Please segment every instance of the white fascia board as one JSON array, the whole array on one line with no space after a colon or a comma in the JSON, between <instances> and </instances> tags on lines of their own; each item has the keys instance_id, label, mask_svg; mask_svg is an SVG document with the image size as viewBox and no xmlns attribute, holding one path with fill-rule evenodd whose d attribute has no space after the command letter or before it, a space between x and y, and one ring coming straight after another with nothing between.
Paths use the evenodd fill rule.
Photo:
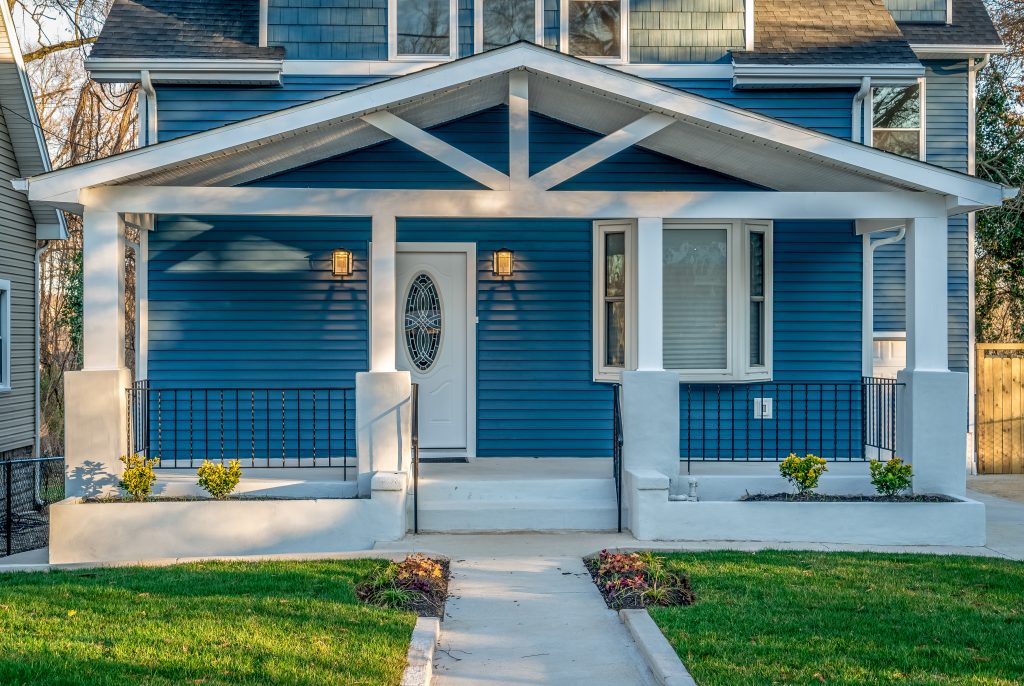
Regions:
<instances>
[{"instance_id":1,"label":"white fascia board","mask_svg":"<svg viewBox=\"0 0 1024 686\"><path fill-rule=\"evenodd\" d=\"M631 75L528 44L515 45L451 62L401 78L380 82L359 89L124 154L35 177L30 180L30 199L46 200L75 190L108 184L133 176L207 157L235 147L257 145L261 140L283 136L327 122L354 116L481 79L519 69L574 82L617 99L626 100L643 109L658 112L763 143L780 154L795 154L844 167L860 169L932 192L966 198L987 207L1001 204L1004 190L1000 185L847 141Z\"/></svg>"},{"instance_id":2,"label":"white fascia board","mask_svg":"<svg viewBox=\"0 0 1024 686\"><path fill-rule=\"evenodd\" d=\"M1003 45L948 44L910 44L911 49L920 57L933 59L947 57L983 56L990 54L1005 54L1009 50Z\"/></svg>"},{"instance_id":3,"label":"white fascia board","mask_svg":"<svg viewBox=\"0 0 1024 686\"><path fill-rule=\"evenodd\" d=\"M142 70L148 70L154 83L241 83L257 85L279 85L284 60L262 59L233 59L211 60L173 59L87 59L85 64L91 78L98 82L139 82Z\"/></svg>"},{"instance_id":4,"label":"white fascia board","mask_svg":"<svg viewBox=\"0 0 1024 686\"><path fill-rule=\"evenodd\" d=\"M810 65L762 64L739 64L734 64L734 86L741 87L792 85L808 87L813 86L859 86L863 77L870 77L872 81L881 85L910 85L925 74L924 66L917 64Z\"/></svg>"},{"instance_id":5,"label":"white fascia board","mask_svg":"<svg viewBox=\"0 0 1024 686\"><path fill-rule=\"evenodd\" d=\"M402 76L438 66L439 60L428 60L399 62L356 60L296 60L284 60L282 74L287 75L322 76L382 76L393 77ZM609 66L618 71L652 79L688 78L729 79L733 78L733 68L731 64L618 64Z\"/></svg>"}]
</instances>

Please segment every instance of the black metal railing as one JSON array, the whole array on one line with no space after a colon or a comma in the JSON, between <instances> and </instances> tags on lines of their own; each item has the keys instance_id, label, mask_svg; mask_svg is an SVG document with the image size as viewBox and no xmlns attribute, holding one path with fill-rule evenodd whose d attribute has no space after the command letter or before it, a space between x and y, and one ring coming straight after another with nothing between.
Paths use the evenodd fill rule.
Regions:
<instances>
[{"instance_id":1,"label":"black metal railing","mask_svg":"<svg viewBox=\"0 0 1024 686\"><path fill-rule=\"evenodd\" d=\"M48 506L63 499L65 490L64 458L60 457L0 460L0 519L0 556L7 556L44 547L48 544Z\"/></svg>"},{"instance_id":2,"label":"black metal railing","mask_svg":"<svg viewBox=\"0 0 1024 686\"><path fill-rule=\"evenodd\" d=\"M411 407L411 437L413 480L413 525L414 533L418 533L418 524L419 502L418 497L419 485L420 448L419 431L419 384L412 384Z\"/></svg>"},{"instance_id":3,"label":"black metal railing","mask_svg":"<svg viewBox=\"0 0 1024 686\"><path fill-rule=\"evenodd\" d=\"M622 481L623 475L622 462L623 435L621 409L621 384L613 384L613 425L612 438L613 474L615 485L617 512L617 532L622 533L622 496L623 486Z\"/></svg>"},{"instance_id":4,"label":"black metal railing","mask_svg":"<svg viewBox=\"0 0 1024 686\"><path fill-rule=\"evenodd\" d=\"M867 456L878 459L888 459L894 456L896 451L897 423L897 393L902 384L891 378L871 377L864 377L862 381L862 399L863 405L862 416L863 442L866 448Z\"/></svg>"},{"instance_id":5,"label":"black metal railing","mask_svg":"<svg viewBox=\"0 0 1024 686\"><path fill-rule=\"evenodd\" d=\"M138 381L128 389L128 443L132 452L160 459L160 468L196 468L205 460L224 462L236 458L251 467L342 467L345 481L355 474L355 406L353 389L345 387L309 388L154 388L146 381Z\"/></svg>"},{"instance_id":6,"label":"black metal railing","mask_svg":"<svg viewBox=\"0 0 1024 686\"><path fill-rule=\"evenodd\" d=\"M893 380L864 377L861 382L720 384L682 384L680 388L681 416L681 458L690 461L781 461L791 452L799 454L813 453L834 461L858 461L867 459L872 448L882 457L890 456L895 448L897 383Z\"/></svg>"}]
</instances>

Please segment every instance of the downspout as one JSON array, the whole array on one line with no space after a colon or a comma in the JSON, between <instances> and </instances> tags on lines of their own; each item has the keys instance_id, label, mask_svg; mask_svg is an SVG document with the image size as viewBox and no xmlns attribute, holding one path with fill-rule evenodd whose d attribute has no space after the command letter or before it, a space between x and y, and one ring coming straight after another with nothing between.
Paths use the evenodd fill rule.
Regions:
<instances>
[{"instance_id":1,"label":"downspout","mask_svg":"<svg viewBox=\"0 0 1024 686\"><path fill-rule=\"evenodd\" d=\"M864 112L866 107L865 102L871 90L871 76L864 76L861 81L861 85L854 97L853 101L852 124L852 134L853 142L865 143L864 128Z\"/></svg>"},{"instance_id":2,"label":"downspout","mask_svg":"<svg viewBox=\"0 0 1024 686\"><path fill-rule=\"evenodd\" d=\"M143 137L142 147L157 143L157 96L149 70L140 70L140 86L145 96L145 113L144 121L140 120L140 136Z\"/></svg>"},{"instance_id":3,"label":"downspout","mask_svg":"<svg viewBox=\"0 0 1024 686\"><path fill-rule=\"evenodd\" d=\"M35 251L34 262L34 273L36 294L35 303L35 340L34 353L35 387L34 420L35 426L33 452L33 456L41 458L41 432L42 428L41 405L41 380L42 376L40 368L41 359L40 350L40 332L41 320L40 313L42 292L40 276L42 255L50 246L50 241L43 241L41 246Z\"/></svg>"}]
</instances>

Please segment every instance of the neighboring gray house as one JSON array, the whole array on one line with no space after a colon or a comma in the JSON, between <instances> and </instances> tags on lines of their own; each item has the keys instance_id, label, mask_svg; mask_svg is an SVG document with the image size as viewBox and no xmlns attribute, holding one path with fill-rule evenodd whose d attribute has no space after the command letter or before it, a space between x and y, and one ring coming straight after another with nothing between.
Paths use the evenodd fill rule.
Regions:
<instances>
[{"instance_id":1,"label":"neighboring gray house","mask_svg":"<svg viewBox=\"0 0 1024 686\"><path fill-rule=\"evenodd\" d=\"M10 184L11 179L48 171L50 164L9 9L6 1L0 10L0 458L33 453L37 445L38 432L37 290L36 286L38 242L66 238L62 215L50 208L28 202L24 195L13 190Z\"/></svg>"}]
</instances>

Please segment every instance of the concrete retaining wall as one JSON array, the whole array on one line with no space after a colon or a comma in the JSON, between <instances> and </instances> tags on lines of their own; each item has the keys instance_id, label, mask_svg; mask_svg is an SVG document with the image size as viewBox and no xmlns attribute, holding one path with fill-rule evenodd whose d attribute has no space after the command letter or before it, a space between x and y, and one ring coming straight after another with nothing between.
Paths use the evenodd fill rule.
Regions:
<instances>
[{"instance_id":1,"label":"concrete retaining wall","mask_svg":"<svg viewBox=\"0 0 1024 686\"><path fill-rule=\"evenodd\" d=\"M981 546L985 544L985 508L982 503L966 499L948 503L880 503L864 502L808 503L718 501L681 502L669 500L669 479L655 470L627 470L624 495L628 501L629 527L635 537L641 540L718 540L772 542L805 542L883 545Z\"/></svg>"},{"instance_id":2,"label":"concrete retaining wall","mask_svg":"<svg viewBox=\"0 0 1024 686\"><path fill-rule=\"evenodd\" d=\"M50 508L50 562L55 564L211 556L333 552L368 549L377 541L401 540L406 530L405 503L408 477L403 473L378 472L372 479L371 498L360 499L249 500L124 503L90 503L71 497Z\"/></svg>"}]
</instances>

